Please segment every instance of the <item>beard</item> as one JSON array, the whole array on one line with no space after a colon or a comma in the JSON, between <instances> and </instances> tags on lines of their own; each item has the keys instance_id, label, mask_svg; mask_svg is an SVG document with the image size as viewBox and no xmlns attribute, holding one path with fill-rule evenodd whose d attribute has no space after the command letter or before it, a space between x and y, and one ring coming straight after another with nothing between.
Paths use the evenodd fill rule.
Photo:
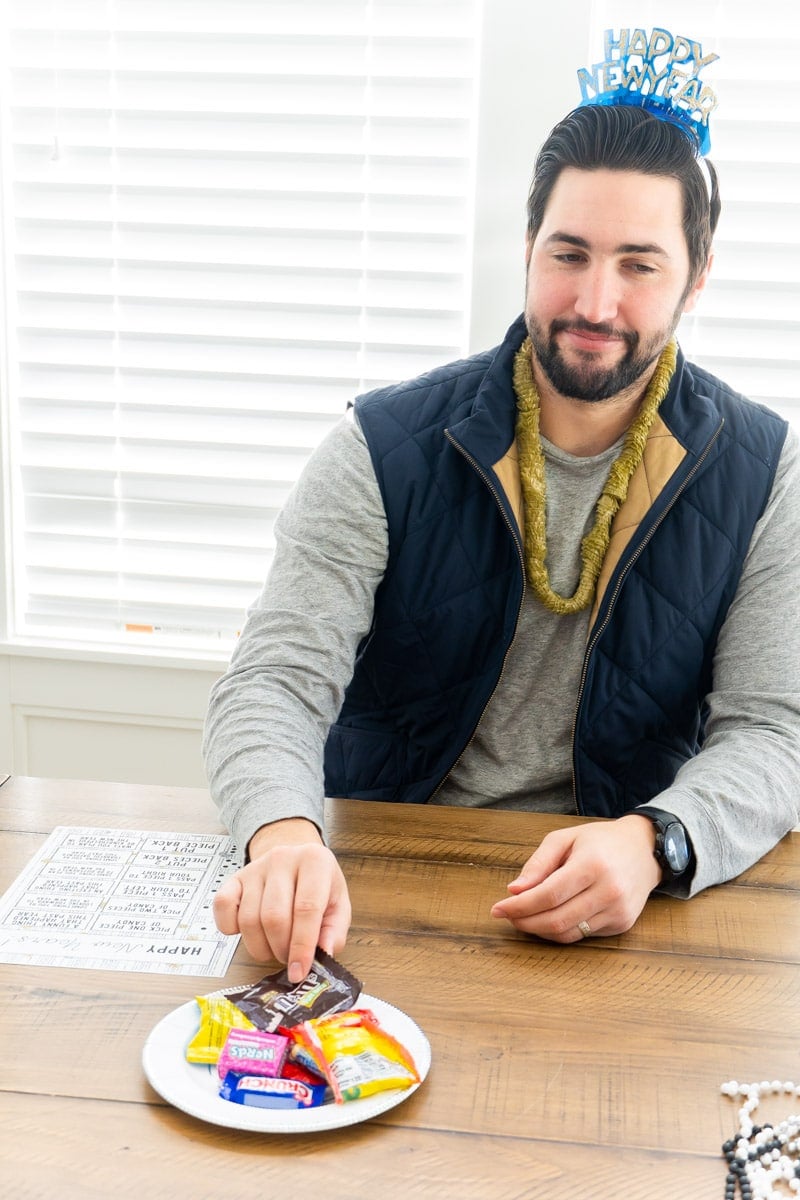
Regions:
<instances>
[{"instance_id":1,"label":"beard","mask_svg":"<svg viewBox=\"0 0 800 1200\"><path fill-rule=\"evenodd\" d=\"M606 400L634 386L657 360L673 333L680 315L682 306L669 329L659 331L643 342L636 332L616 330L605 324L594 324L578 319L573 320L555 319L547 331L530 315L526 321L534 352L539 365L553 388L564 397L590 402ZM610 366L598 366L591 351L579 352L577 364L566 362L555 336L564 329L584 331L619 338L626 344L626 351L618 362Z\"/></svg>"}]
</instances>

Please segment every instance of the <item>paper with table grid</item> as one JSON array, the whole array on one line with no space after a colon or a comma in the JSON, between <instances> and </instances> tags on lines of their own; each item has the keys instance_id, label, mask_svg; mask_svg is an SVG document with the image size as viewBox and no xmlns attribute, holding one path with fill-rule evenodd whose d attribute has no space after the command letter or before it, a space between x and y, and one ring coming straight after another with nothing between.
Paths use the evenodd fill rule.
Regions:
<instances>
[{"instance_id":1,"label":"paper with table grid","mask_svg":"<svg viewBox=\"0 0 800 1200\"><path fill-rule=\"evenodd\" d=\"M223 878L240 864L229 836L62 826L56 828L0 901L0 962L204 976L224 976L238 942L238 936L224 936L216 929L211 910L213 897Z\"/></svg>"}]
</instances>

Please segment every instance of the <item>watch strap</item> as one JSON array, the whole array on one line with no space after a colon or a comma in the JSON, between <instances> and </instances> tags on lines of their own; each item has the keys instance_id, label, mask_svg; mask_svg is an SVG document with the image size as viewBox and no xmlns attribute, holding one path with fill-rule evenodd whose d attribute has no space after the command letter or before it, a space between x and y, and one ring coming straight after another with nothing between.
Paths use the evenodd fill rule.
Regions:
<instances>
[{"instance_id":1,"label":"watch strap","mask_svg":"<svg viewBox=\"0 0 800 1200\"><path fill-rule=\"evenodd\" d=\"M639 815L645 816L652 821L656 831L656 839L654 849L654 855L662 869L662 882L669 882L690 877L693 873L695 864L693 847L689 836L682 821L675 814L652 805L644 805L632 811ZM683 832L688 852L688 860L686 866L677 872L669 862L665 853L664 842L667 829L672 825L678 825Z\"/></svg>"}]
</instances>

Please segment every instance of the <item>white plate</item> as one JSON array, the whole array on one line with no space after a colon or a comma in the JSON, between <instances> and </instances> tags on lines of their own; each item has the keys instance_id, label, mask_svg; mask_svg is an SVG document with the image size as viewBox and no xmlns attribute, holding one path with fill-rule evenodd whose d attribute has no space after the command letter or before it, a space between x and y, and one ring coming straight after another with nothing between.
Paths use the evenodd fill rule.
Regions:
<instances>
[{"instance_id":1,"label":"white plate","mask_svg":"<svg viewBox=\"0 0 800 1200\"><path fill-rule=\"evenodd\" d=\"M392 1089L341 1104L332 1101L321 1106L302 1110L267 1109L241 1105L218 1096L219 1083L216 1065L190 1064L185 1059L186 1046L197 1030L199 1020L198 1005L193 999L167 1015L151 1031L143 1049L143 1067L149 1083L166 1101L192 1116L208 1122L237 1129L268 1133L309 1133L347 1126L367 1120L385 1112L402 1102L418 1088L418 1084L406 1089ZM355 1007L371 1008L386 1030L411 1052L421 1081L427 1076L431 1059L430 1044L419 1028L402 1010L362 992Z\"/></svg>"}]
</instances>

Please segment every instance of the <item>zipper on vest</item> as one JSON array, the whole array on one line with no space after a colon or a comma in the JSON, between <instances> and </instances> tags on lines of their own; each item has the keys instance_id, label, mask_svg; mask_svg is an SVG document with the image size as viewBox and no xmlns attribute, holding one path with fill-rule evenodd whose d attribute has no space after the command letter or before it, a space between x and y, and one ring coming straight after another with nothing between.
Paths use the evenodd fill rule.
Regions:
<instances>
[{"instance_id":1,"label":"zipper on vest","mask_svg":"<svg viewBox=\"0 0 800 1200\"><path fill-rule=\"evenodd\" d=\"M523 552L519 539L496 487L486 472L476 461L451 435L446 428L444 434L453 446L465 459L486 485L499 509L511 536L518 554L522 579L522 589L513 632L504 654L500 671L491 692L469 737L456 758L429 797L428 802L438 793L472 742L484 715L496 692L504 673L508 655L515 639L526 591L526 579Z\"/></svg>"},{"instance_id":2,"label":"zipper on vest","mask_svg":"<svg viewBox=\"0 0 800 1200\"><path fill-rule=\"evenodd\" d=\"M571 741L572 751L572 779L573 799L576 812L581 815L585 815L578 803L575 761L575 745L578 717L583 695L590 657L592 652L610 620L619 593L626 576L675 504L703 464L720 434L725 422L723 417L719 425L709 440L704 450L660 516L640 543L620 574L613 592L603 621L591 637L585 653L572 727Z\"/></svg>"}]
</instances>

